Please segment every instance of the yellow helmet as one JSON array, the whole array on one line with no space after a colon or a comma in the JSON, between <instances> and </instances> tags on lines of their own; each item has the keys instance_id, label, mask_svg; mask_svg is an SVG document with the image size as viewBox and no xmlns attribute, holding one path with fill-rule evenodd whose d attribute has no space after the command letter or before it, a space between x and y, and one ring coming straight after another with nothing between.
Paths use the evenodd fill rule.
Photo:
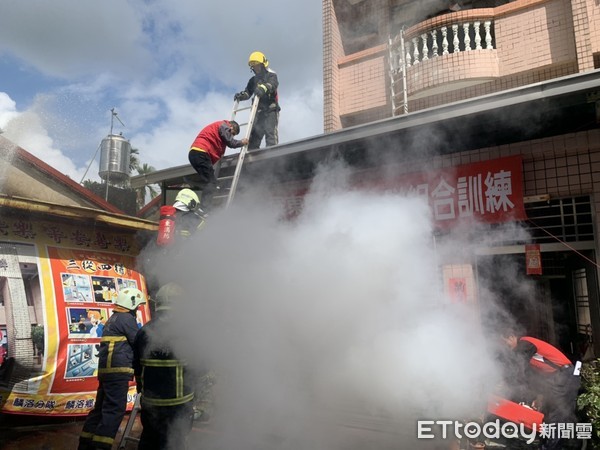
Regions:
<instances>
[{"instance_id":1,"label":"yellow helmet","mask_svg":"<svg viewBox=\"0 0 600 450\"><path fill-rule=\"evenodd\" d=\"M171 308L171 305L184 295L184 292L181 286L173 282L169 282L161 287L156 294L155 298L157 311L162 310L167 310Z\"/></svg>"},{"instance_id":2,"label":"yellow helmet","mask_svg":"<svg viewBox=\"0 0 600 450\"><path fill-rule=\"evenodd\" d=\"M252 53L251 52L248 63L249 66L252 66L256 64L262 64L266 67L268 67L269 63L266 57L262 52L256 51Z\"/></svg>"},{"instance_id":3,"label":"yellow helmet","mask_svg":"<svg viewBox=\"0 0 600 450\"><path fill-rule=\"evenodd\" d=\"M180 191L177 195L173 206L178 209L182 211L191 211L195 210L199 203L199 198L197 194L189 188L185 188Z\"/></svg>"},{"instance_id":4,"label":"yellow helmet","mask_svg":"<svg viewBox=\"0 0 600 450\"><path fill-rule=\"evenodd\" d=\"M116 299L114 300L114 304L133 311L140 305L146 303L146 298L142 291L136 288L125 288L120 290L118 294Z\"/></svg>"}]
</instances>

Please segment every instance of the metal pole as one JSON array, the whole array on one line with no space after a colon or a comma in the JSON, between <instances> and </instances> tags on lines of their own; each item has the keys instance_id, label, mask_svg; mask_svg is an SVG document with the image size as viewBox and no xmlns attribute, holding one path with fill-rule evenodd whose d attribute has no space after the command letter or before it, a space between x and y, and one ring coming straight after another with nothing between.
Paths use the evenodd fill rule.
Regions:
<instances>
[{"instance_id":1,"label":"metal pole","mask_svg":"<svg viewBox=\"0 0 600 450\"><path fill-rule=\"evenodd\" d=\"M388 47L389 69L390 86L391 94L392 117L396 115L395 86L395 81L394 76L396 72L396 66L394 53L393 48L393 40L390 34L388 37Z\"/></svg>"},{"instance_id":2,"label":"metal pole","mask_svg":"<svg viewBox=\"0 0 600 450\"><path fill-rule=\"evenodd\" d=\"M403 113L406 114L408 113L408 103L407 92L406 71L407 67L406 66L406 55L405 51L404 30L404 26L400 32L400 38L402 57L401 56L402 75L403 97Z\"/></svg>"}]
</instances>

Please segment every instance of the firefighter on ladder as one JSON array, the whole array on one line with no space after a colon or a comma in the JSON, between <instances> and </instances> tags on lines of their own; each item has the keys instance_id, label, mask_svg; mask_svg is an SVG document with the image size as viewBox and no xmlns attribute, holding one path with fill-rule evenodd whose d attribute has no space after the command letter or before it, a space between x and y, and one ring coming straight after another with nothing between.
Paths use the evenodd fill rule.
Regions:
<instances>
[{"instance_id":1,"label":"firefighter on ladder","mask_svg":"<svg viewBox=\"0 0 600 450\"><path fill-rule=\"evenodd\" d=\"M98 377L99 385L93 410L88 414L80 435L78 450L110 450L112 446L122 420L126 412L129 383L133 378L134 371L132 366L134 341L139 329L136 318L136 312L139 305L146 303L146 297L140 290L133 288L123 288L114 301L113 313L104 326L103 333L100 343L98 365Z\"/></svg>"},{"instance_id":2,"label":"firefighter on ladder","mask_svg":"<svg viewBox=\"0 0 600 450\"><path fill-rule=\"evenodd\" d=\"M264 136L267 148L278 144L278 124L280 107L278 100L278 78L276 73L272 70L268 68L269 62L266 57L262 52L256 51L250 55L248 63L254 75L248 82L246 88L242 91L235 94L234 100L239 101L247 100L253 95L259 98L259 102L255 120L251 131L248 150L258 149Z\"/></svg>"},{"instance_id":3,"label":"firefighter on ladder","mask_svg":"<svg viewBox=\"0 0 600 450\"><path fill-rule=\"evenodd\" d=\"M173 342L186 339L177 333L178 328L169 322L169 312L173 304L183 297L183 289L175 283L169 283L162 286L156 294L156 305L154 317L139 332L134 343L134 368L138 391L141 395L141 421L143 428L138 447L139 450L185 449L186 438L192 427L194 412L194 402L196 377L191 367L175 353Z\"/></svg>"},{"instance_id":4,"label":"firefighter on ladder","mask_svg":"<svg viewBox=\"0 0 600 450\"><path fill-rule=\"evenodd\" d=\"M217 181L213 166L221 159L225 152L226 147L235 148L239 148L248 144L248 140L245 138L238 140L233 137L240 133L240 126L236 121L221 120L212 123L203 128L197 136L192 145L188 154L189 162L198 174L200 178L200 182L198 186L202 191L200 203L197 213L204 217L206 217L212 206L212 202L215 191L217 187Z\"/></svg>"}]
</instances>

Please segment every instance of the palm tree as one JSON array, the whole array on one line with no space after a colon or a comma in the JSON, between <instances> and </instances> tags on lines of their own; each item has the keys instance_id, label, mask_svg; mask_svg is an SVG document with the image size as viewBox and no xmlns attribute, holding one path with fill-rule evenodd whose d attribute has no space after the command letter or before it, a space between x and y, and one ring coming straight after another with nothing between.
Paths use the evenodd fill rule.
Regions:
<instances>
[{"instance_id":1,"label":"palm tree","mask_svg":"<svg viewBox=\"0 0 600 450\"><path fill-rule=\"evenodd\" d=\"M134 170L139 170L140 161L138 155L139 157L139 149L133 148L132 147L130 151L129 170L131 174Z\"/></svg>"},{"instance_id":2,"label":"palm tree","mask_svg":"<svg viewBox=\"0 0 600 450\"><path fill-rule=\"evenodd\" d=\"M145 200L148 194L149 194L152 199L156 197L159 193L155 188L154 185L145 185L137 190L137 198L138 210L144 206L146 202ZM144 162L141 166L139 164L136 168L139 175L146 175L151 173L157 170L152 166Z\"/></svg>"}]
</instances>

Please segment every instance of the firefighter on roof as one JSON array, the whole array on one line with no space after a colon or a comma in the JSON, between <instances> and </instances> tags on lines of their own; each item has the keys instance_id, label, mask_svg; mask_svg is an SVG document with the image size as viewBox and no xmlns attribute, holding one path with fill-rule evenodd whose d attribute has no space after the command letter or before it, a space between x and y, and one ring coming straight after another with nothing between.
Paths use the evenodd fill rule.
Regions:
<instances>
[{"instance_id":1,"label":"firefighter on roof","mask_svg":"<svg viewBox=\"0 0 600 450\"><path fill-rule=\"evenodd\" d=\"M248 63L254 75L248 82L246 88L234 96L234 100L240 101L247 100L253 95L259 98L259 102L256 116L249 140L249 150L258 149L264 136L267 148L278 144L278 124L280 107L278 100L278 78L276 73L272 70L268 68L269 62L266 57L262 52L256 51L250 54Z\"/></svg>"},{"instance_id":2,"label":"firefighter on roof","mask_svg":"<svg viewBox=\"0 0 600 450\"><path fill-rule=\"evenodd\" d=\"M99 384L94 407L87 417L80 434L78 450L108 450L112 448L114 440L126 411L129 383L133 378L133 344L139 328L136 319L136 312L139 305L146 303L146 297L141 291L135 288L123 288L114 301L113 315L105 323L99 348L98 375Z\"/></svg>"},{"instance_id":3,"label":"firefighter on roof","mask_svg":"<svg viewBox=\"0 0 600 450\"><path fill-rule=\"evenodd\" d=\"M169 283L162 286L157 293L155 315L138 333L134 346L134 366L138 392L141 394L141 420L143 427L138 449L142 450L185 449L186 438L192 427L194 411L193 407L195 394L194 389L196 377L192 369L175 353L174 342L183 340L187 337L181 334L182 330L172 323L169 312L174 302L182 300L183 292L180 286L174 283Z\"/></svg>"}]
</instances>

